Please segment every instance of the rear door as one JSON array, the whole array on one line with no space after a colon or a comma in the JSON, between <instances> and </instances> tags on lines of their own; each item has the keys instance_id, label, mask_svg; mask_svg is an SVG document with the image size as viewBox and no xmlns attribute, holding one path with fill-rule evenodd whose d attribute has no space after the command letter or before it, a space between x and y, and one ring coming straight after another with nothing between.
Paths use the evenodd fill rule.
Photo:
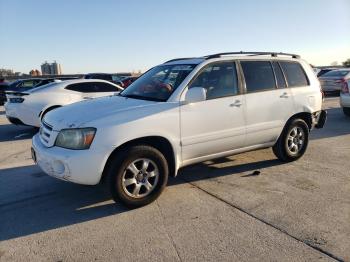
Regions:
<instances>
[{"instance_id":1,"label":"rear door","mask_svg":"<svg viewBox=\"0 0 350 262\"><path fill-rule=\"evenodd\" d=\"M284 76L278 63L277 62L265 61L261 60L257 61L249 60L240 62L244 78L246 93L246 120L247 131L246 146L251 146L260 145L276 141L286 122L294 112L294 105L291 91L287 86Z\"/></svg>"},{"instance_id":2,"label":"rear door","mask_svg":"<svg viewBox=\"0 0 350 262\"><path fill-rule=\"evenodd\" d=\"M295 105L295 112L304 112L309 110L316 111L321 110L322 98L320 87L320 84L316 77L312 74L311 69L309 65L302 65L298 62L288 61L280 61L280 64L286 78L288 86L292 93ZM307 70L307 74L305 70Z\"/></svg>"}]
</instances>

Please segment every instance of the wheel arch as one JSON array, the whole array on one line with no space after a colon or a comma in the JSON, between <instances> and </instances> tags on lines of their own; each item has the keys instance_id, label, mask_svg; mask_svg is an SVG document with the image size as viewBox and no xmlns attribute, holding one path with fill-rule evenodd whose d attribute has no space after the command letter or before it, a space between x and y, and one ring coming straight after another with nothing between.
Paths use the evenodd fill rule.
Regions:
<instances>
[{"instance_id":1,"label":"wheel arch","mask_svg":"<svg viewBox=\"0 0 350 262\"><path fill-rule=\"evenodd\" d=\"M285 126L287 126L292 120L297 119L301 119L305 121L309 128L310 131L312 128L312 113L308 112L300 112L298 113L297 113L290 117L286 123Z\"/></svg>"},{"instance_id":2,"label":"wheel arch","mask_svg":"<svg viewBox=\"0 0 350 262\"><path fill-rule=\"evenodd\" d=\"M162 136L147 136L143 137L137 138L126 142L115 148L108 157L103 170L101 180L102 182L106 178L109 168L113 160L119 153L128 148L133 146L140 145L146 145L154 147L162 153L166 159L168 163L169 171L169 175L175 177L177 172L176 163L176 157L174 148L170 141L166 138Z\"/></svg>"},{"instance_id":3,"label":"wheel arch","mask_svg":"<svg viewBox=\"0 0 350 262\"><path fill-rule=\"evenodd\" d=\"M63 106L61 105L51 105L49 106L48 106L42 110L40 111L39 116L40 120L42 120L43 116L48 112L52 110Z\"/></svg>"}]
</instances>

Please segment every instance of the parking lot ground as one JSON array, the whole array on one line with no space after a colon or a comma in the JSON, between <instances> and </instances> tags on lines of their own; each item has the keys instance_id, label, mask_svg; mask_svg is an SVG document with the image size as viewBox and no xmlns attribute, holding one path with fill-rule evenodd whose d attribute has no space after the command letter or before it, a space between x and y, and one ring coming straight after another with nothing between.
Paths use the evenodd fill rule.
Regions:
<instances>
[{"instance_id":1,"label":"parking lot ground","mask_svg":"<svg viewBox=\"0 0 350 262\"><path fill-rule=\"evenodd\" d=\"M130 210L111 200L103 185L88 187L60 181L43 174L30 158L31 138L35 131L31 128L15 126L8 123L0 106L0 261L164 261L315 261L350 260L350 119L343 115L339 106L338 98L327 98L324 104L330 115L325 128L312 131L309 147L304 157L296 162L286 164L277 161L270 148L206 162L182 169L177 178L170 179L168 187L157 201L142 208Z\"/></svg>"}]
</instances>

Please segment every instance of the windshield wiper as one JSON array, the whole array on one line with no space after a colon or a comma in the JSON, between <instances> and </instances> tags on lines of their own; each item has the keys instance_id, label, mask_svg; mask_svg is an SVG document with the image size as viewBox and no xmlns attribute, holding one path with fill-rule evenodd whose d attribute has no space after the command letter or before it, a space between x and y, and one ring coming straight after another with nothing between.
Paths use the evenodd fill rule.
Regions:
<instances>
[{"instance_id":1,"label":"windshield wiper","mask_svg":"<svg viewBox=\"0 0 350 262\"><path fill-rule=\"evenodd\" d=\"M128 98L138 99L143 100L152 101L163 102L166 100L157 98L151 97L147 97L139 95L132 94L122 95L120 92L119 95L120 96Z\"/></svg>"}]
</instances>

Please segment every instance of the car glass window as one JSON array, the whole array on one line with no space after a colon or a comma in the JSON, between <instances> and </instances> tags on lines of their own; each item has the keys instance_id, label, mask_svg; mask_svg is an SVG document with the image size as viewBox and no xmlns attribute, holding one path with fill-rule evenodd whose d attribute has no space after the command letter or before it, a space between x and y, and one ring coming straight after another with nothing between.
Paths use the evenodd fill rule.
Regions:
<instances>
[{"instance_id":1,"label":"car glass window","mask_svg":"<svg viewBox=\"0 0 350 262\"><path fill-rule=\"evenodd\" d=\"M343 77L347 75L349 72L350 74L350 69L349 71L345 70L333 70L335 71L331 71L324 73L326 74L321 75L324 77Z\"/></svg>"},{"instance_id":2,"label":"car glass window","mask_svg":"<svg viewBox=\"0 0 350 262\"><path fill-rule=\"evenodd\" d=\"M137 99L156 101L166 101L170 96L188 75L192 71L196 65L188 64L176 64L172 65L163 65L157 66L151 69L144 74L124 90L120 95L126 97Z\"/></svg>"},{"instance_id":3,"label":"car glass window","mask_svg":"<svg viewBox=\"0 0 350 262\"><path fill-rule=\"evenodd\" d=\"M120 91L117 87L106 83L98 83L94 84L97 85L99 90L98 92L116 92Z\"/></svg>"},{"instance_id":4,"label":"car glass window","mask_svg":"<svg viewBox=\"0 0 350 262\"><path fill-rule=\"evenodd\" d=\"M232 96L238 94L238 81L237 76L236 67L234 62L220 62L208 65L201 71L194 81L190 84L189 88L198 87L202 87L206 89L207 93L207 100L223 97Z\"/></svg>"},{"instance_id":5,"label":"car glass window","mask_svg":"<svg viewBox=\"0 0 350 262\"><path fill-rule=\"evenodd\" d=\"M34 86L37 82L32 80L26 80L28 81L23 81L23 85L22 83L21 87L26 88L26 87L30 87Z\"/></svg>"},{"instance_id":6,"label":"car glass window","mask_svg":"<svg viewBox=\"0 0 350 262\"><path fill-rule=\"evenodd\" d=\"M74 91L83 93L92 92L93 92L93 90L89 84L90 83L75 83L77 84L72 84L67 86L65 89Z\"/></svg>"},{"instance_id":7,"label":"car glass window","mask_svg":"<svg viewBox=\"0 0 350 262\"><path fill-rule=\"evenodd\" d=\"M309 85L309 82L303 69L299 63L295 62L290 62L283 61L279 62L283 70L286 77L287 81L289 87L294 87L305 86Z\"/></svg>"},{"instance_id":8,"label":"car glass window","mask_svg":"<svg viewBox=\"0 0 350 262\"><path fill-rule=\"evenodd\" d=\"M118 82L122 81L120 77L117 75L112 75L110 80L115 81L113 82Z\"/></svg>"},{"instance_id":9,"label":"car glass window","mask_svg":"<svg viewBox=\"0 0 350 262\"><path fill-rule=\"evenodd\" d=\"M275 80L271 64L269 61L241 61L241 66L243 71L246 84L246 88L248 93L266 90L271 90L276 88Z\"/></svg>"},{"instance_id":10,"label":"car glass window","mask_svg":"<svg viewBox=\"0 0 350 262\"><path fill-rule=\"evenodd\" d=\"M283 88L287 87L283 73L278 63L279 62L274 62L272 63L273 67L277 82L278 88Z\"/></svg>"}]
</instances>

